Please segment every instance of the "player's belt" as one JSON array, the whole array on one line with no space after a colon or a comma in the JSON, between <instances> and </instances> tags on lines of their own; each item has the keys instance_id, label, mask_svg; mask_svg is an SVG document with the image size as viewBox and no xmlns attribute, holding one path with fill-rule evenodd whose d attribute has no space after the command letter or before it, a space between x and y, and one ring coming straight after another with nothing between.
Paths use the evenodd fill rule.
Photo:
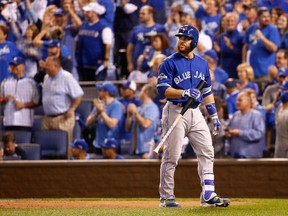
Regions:
<instances>
[{"instance_id":1,"label":"player's belt","mask_svg":"<svg viewBox=\"0 0 288 216\"><path fill-rule=\"evenodd\" d=\"M172 102L172 104L177 106L180 107L184 107L185 106L187 102L180 103L178 102ZM200 103L198 102L194 102L191 106L190 108L194 109L198 107Z\"/></svg>"}]
</instances>

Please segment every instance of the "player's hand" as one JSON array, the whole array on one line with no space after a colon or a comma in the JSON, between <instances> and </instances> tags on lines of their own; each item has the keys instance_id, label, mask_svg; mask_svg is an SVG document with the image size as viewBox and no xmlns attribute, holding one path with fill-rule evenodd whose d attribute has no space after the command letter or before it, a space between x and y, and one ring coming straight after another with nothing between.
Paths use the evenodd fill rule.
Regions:
<instances>
[{"instance_id":1,"label":"player's hand","mask_svg":"<svg viewBox=\"0 0 288 216\"><path fill-rule=\"evenodd\" d=\"M213 135L218 135L220 131L221 125L220 121L218 117L219 116L216 116L212 117L213 124L214 126L212 134L213 132Z\"/></svg>"},{"instance_id":2,"label":"player's hand","mask_svg":"<svg viewBox=\"0 0 288 216\"><path fill-rule=\"evenodd\" d=\"M190 97L196 100L197 99L200 97L201 93L198 89L194 88L192 88L190 89L184 90L182 93L182 97Z\"/></svg>"}]
</instances>

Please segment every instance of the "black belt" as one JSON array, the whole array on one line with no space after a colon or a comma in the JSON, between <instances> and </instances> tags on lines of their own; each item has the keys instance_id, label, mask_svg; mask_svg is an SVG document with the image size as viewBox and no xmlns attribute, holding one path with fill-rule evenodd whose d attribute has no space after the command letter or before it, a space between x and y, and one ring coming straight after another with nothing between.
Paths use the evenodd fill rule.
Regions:
<instances>
[{"instance_id":1,"label":"black belt","mask_svg":"<svg viewBox=\"0 0 288 216\"><path fill-rule=\"evenodd\" d=\"M52 118L60 116L65 114L66 112L62 113L53 115L47 115L47 116Z\"/></svg>"},{"instance_id":2,"label":"black belt","mask_svg":"<svg viewBox=\"0 0 288 216\"><path fill-rule=\"evenodd\" d=\"M183 103L175 102L173 100L172 104L180 107L184 107L187 103L188 102L181 102ZM195 101L194 104L193 102L190 108L194 109L198 107L200 103Z\"/></svg>"}]
</instances>

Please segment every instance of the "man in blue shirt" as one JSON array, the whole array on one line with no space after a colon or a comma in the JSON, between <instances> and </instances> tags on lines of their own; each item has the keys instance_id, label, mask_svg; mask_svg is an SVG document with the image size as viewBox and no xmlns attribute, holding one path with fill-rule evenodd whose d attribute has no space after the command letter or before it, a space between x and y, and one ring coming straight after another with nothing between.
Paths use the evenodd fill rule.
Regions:
<instances>
[{"instance_id":1,"label":"man in blue shirt","mask_svg":"<svg viewBox=\"0 0 288 216\"><path fill-rule=\"evenodd\" d=\"M244 45L242 51L242 62L248 62L252 67L254 71L255 77L255 81L268 81L268 69L270 65L274 65L275 63L276 52L280 44L280 37L279 33L277 29L271 22L271 16L269 10L266 8L259 8L257 12L258 16L258 22L250 26L246 33L244 37Z\"/></svg>"}]
</instances>

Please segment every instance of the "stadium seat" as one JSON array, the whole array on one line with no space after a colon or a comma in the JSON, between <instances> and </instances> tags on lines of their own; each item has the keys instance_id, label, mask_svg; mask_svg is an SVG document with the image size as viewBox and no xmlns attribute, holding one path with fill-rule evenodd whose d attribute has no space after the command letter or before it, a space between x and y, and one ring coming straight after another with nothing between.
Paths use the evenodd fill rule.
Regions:
<instances>
[{"instance_id":1,"label":"stadium seat","mask_svg":"<svg viewBox=\"0 0 288 216\"><path fill-rule=\"evenodd\" d=\"M8 130L10 131L14 134L16 142L16 144L23 143L31 143L32 133L31 131L14 131Z\"/></svg>"},{"instance_id":2,"label":"stadium seat","mask_svg":"<svg viewBox=\"0 0 288 216\"><path fill-rule=\"evenodd\" d=\"M22 143L17 145L20 147L26 152L27 160L40 160L40 145L35 143Z\"/></svg>"},{"instance_id":3,"label":"stadium seat","mask_svg":"<svg viewBox=\"0 0 288 216\"><path fill-rule=\"evenodd\" d=\"M42 117L37 116L39 117L34 117L34 119L32 127L32 131L33 133L37 131L41 130L42 121Z\"/></svg>"},{"instance_id":4,"label":"stadium seat","mask_svg":"<svg viewBox=\"0 0 288 216\"><path fill-rule=\"evenodd\" d=\"M78 113L85 122L90 113L92 109L92 102L90 101L85 100L81 101L81 102L75 111L75 113Z\"/></svg>"},{"instance_id":5,"label":"stadium seat","mask_svg":"<svg viewBox=\"0 0 288 216\"><path fill-rule=\"evenodd\" d=\"M34 142L40 144L40 155L41 159L67 159L68 157L68 135L66 131L54 130L49 130L45 131L35 131L34 134Z\"/></svg>"}]
</instances>

